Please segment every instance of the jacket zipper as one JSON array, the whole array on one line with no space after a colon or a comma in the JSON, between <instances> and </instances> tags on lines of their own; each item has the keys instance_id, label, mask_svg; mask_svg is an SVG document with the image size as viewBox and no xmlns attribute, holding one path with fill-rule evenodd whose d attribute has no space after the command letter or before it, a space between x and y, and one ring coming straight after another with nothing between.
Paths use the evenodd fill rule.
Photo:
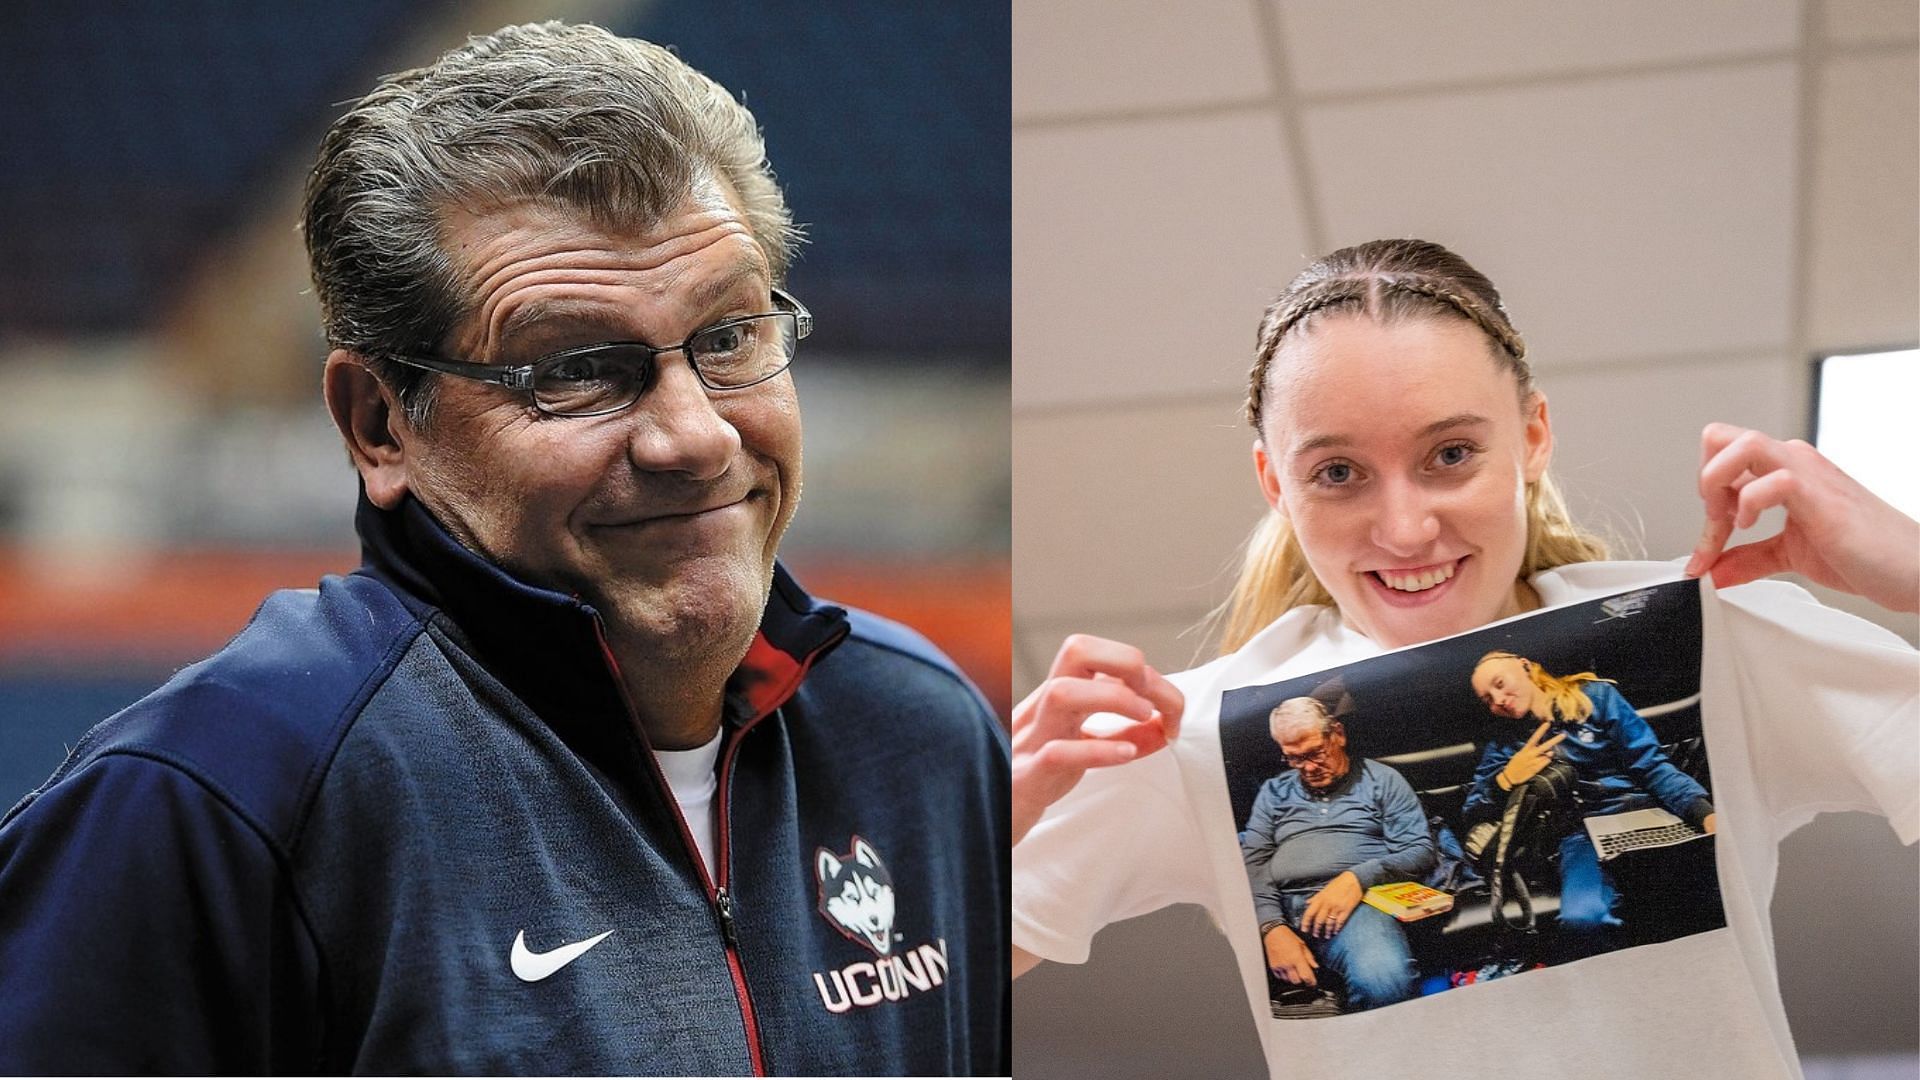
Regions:
<instances>
[{"instance_id":1,"label":"jacket zipper","mask_svg":"<svg viewBox=\"0 0 1920 1080\"><path fill-rule=\"evenodd\" d=\"M716 785L716 879L712 884L713 905L720 924L749 1042L755 1075L768 1075L757 1023L744 973L734 917L734 898L727 888L730 872L729 814L731 769L739 745L745 734L760 718L753 718L733 732L723 748Z\"/></svg>"},{"instance_id":2,"label":"jacket zipper","mask_svg":"<svg viewBox=\"0 0 1920 1080\"><path fill-rule=\"evenodd\" d=\"M716 786L718 809L716 817L716 876L709 873L686 820L650 748L645 757L660 791L665 793L684 846L698 874L718 924L745 1031L753 1076L769 1076L758 1025L742 964L734 916L734 898L727 888L729 855L728 836L728 795L731 764L741 737L759 718L755 718L735 731L724 746ZM605 638L604 629L595 618L595 632L605 662L625 704L630 722L638 728L637 716L615 658Z\"/></svg>"}]
</instances>

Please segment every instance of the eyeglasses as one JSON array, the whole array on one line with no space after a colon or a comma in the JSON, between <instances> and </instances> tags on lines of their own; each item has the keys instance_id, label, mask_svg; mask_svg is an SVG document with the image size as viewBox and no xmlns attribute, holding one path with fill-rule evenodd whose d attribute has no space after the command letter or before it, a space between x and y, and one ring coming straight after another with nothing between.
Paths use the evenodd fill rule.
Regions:
<instances>
[{"instance_id":1,"label":"eyeglasses","mask_svg":"<svg viewBox=\"0 0 1920 1080\"><path fill-rule=\"evenodd\" d=\"M1307 753L1298 755L1283 752L1283 757L1287 765L1294 768L1299 768L1309 765L1321 765L1325 763L1331 748L1324 744L1316 749Z\"/></svg>"},{"instance_id":2,"label":"eyeglasses","mask_svg":"<svg viewBox=\"0 0 1920 1080\"><path fill-rule=\"evenodd\" d=\"M395 363L527 391L539 412L559 417L589 417L621 412L638 400L654 383L657 355L678 352L684 355L704 388L710 392L741 390L774 378L790 367L798 340L812 333L813 316L797 299L777 287L770 292L777 311L728 319L695 332L681 344L657 347L638 342L607 342L552 353L523 366L501 366L419 356L390 356Z\"/></svg>"}]
</instances>

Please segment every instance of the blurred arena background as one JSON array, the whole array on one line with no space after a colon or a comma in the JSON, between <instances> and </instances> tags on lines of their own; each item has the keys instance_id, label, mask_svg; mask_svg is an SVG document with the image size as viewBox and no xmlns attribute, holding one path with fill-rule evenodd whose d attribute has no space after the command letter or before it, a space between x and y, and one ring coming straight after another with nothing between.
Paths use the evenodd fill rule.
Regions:
<instances>
[{"instance_id":1,"label":"blurred arena background","mask_svg":"<svg viewBox=\"0 0 1920 1080\"><path fill-rule=\"evenodd\" d=\"M675 46L689 62L744 98L765 129L769 158L809 239L789 282L818 318L793 370L806 413L808 496L781 554L811 591L908 621L949 651L1006 716L1009 680L1009 17L1005 9L854 2L773 5L696 0L415 3L398 0L167 0L143 4L78 0L0 8L0 467L0 810L45 779L85 729L225 641L272 588L307 586L359 563L350 519L357 486L318 394L323 345L296 227L301 187L324 127L383 73L423 64L473 33L546 18L586 21Z\"/></svg>"},{"instance_id":2,"label":"blurred arena background","mask_svg":"<svg viewBox=\"0 0 1920 1080\"><path fill-rule=\"evenodd\" d=\"M1015 3L1013 19L1015 687L1020 696L1039 683L1066 633L1088 632L1136 643L1165 671L1214 655L1194 628L1231 586L1238 546L1265 508L1254 481L1241 402L1261 310L1312 257L1375 237L1422 236L1453 247L1500 284L1552 407L1558 476L1580 519L1620 535L1622 550L1665 560L1690 551L1703 523L1694 480L1701 426L1714 419L1810 438L1813 357L1920 343L1920 84L1916 0L1486 0L1454 5L1414 0L1051 0ZM1919 856L1875 816L1825 815L1784 842L1773 910L1783 998L1808 1069L1826 1055L1886 1055L1891 1076L1920 1077ZM1259 1075L1256 1038L1223 937L1191 906L1108 927L1084 966L1044 965L1016 984L1016 1052L1023 1078ZM1920 620L1822 591L1822 599L1916 640ZM1748 538L1777 530L1774 512Z\"/></svg>"}]
</instances>

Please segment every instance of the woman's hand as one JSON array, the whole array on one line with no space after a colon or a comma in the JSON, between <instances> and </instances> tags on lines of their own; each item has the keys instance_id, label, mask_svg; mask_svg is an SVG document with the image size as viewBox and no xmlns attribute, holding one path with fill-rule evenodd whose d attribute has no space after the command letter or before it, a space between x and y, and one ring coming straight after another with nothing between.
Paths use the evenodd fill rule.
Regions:
<instances>
[{"instance_id":1,"label":"woman's hand","mask_svg":"<svg viewBox=\"0 0 1920 1080\"><path fill-rule=\"evenodd\" d=\"M1268 969L1286 982L1296 985L1317 986L1317 979L1314 972L1318 965L1311 952L1301 938L1285 925L1276 925L1265 934L1264 944Z\"/></svg>"},{"instance_id":2,"label":"woman's hand","mask_svg":"<svg viewBox=\"0 0 1920 1080\"><path fill-rule=\"evenodd\" d=\"M1543 770L1555 757L1554 748L1566 738L1566 731L1542 741L1551 726L1550 722L1543 722L1522 747L1517 749L1499 774L1506 788L1510 789L1524 783Z\"/></svg>"},{"instance_id":3,"label":"woman's hand","mask_svg":"<svg viewBox=\"0 0 1920 1080\"><path fill-rule=\"evenodd\" d=\"M1715 422L1704 429L1699 490L1705 504L1706 528L1684 572L1695 577L1711 572L1715 586L1723 588L1786 571L1797 572L1825 586L1867 598L1893 611L1920 612L1920 525L1874 495L1802 440L1779 441L1757 431ZM1723 551L1733 530L1751 526L1763 510L1783 506L1788 513L1783 531L1766 539Z\"/></svg>"},{"instance_id":4,"label":"woman's hand","mask_svg":"<svg viewBox=\"0 0 1920 1080\"><path fill-rule=\"evenodd\" d=\"M1016 845L1039 819L1046 808L1069 792L1089 768L1117 765L1158 750L1176 736L1184 702L1179 691L1147 663L1139 648L1085 634L1067 637L1055 659L1046 682L1013 709L1012 822ZM1087 719L1097 713L1117 714L1135 721L1112 734L1090 735L1082 729Z\"/></svg>"}]
</instances>

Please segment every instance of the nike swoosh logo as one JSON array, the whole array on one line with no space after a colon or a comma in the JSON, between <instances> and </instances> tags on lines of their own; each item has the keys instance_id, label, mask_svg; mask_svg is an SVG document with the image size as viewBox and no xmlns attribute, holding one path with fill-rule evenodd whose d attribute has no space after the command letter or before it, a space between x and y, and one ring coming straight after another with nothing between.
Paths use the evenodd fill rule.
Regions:
<instances>
[{"instance_id":1,"label":"nike swoosh logo","mask_svg":"<svg viewBox=\"0 0 1920 1080\"><path fill-rule=\"evenodd\" d=\"M529 983L543 980L566 966L615 932L610 930L593 937L554 949L544 953L534 953L526 947L523 929L517 935L512 947L510 961L513 974L521 980Z\"/></svg>"}]
</instances>

